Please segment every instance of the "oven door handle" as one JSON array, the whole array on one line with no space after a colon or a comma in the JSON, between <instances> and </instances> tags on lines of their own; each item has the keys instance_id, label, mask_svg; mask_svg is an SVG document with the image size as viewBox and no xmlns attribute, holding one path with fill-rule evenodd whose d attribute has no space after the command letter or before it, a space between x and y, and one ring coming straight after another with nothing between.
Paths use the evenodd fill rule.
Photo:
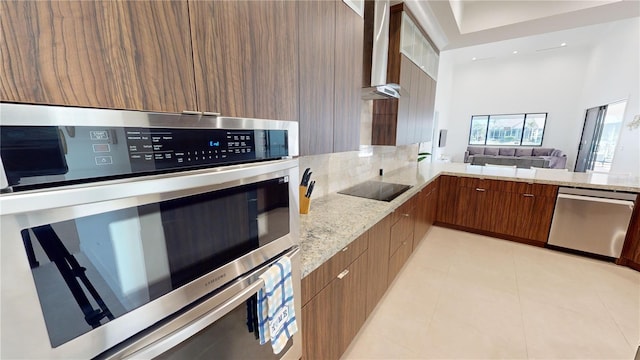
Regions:
<instances>
[{"instance_id":1,"label":"oven door handle","mask_svg":"<svg viewBox=\"0 0 640 360\"><path fill-rule=\"evenodd\" d=\"M212 309L187 325L165 336L137 351L126 357L129 359L150 359L156 357L178 345L182 342L193 336L213 323L241 304L263 287L264 283L262 279L258 278L257 280L221 305Z\"/></svg>"}]
</instances>

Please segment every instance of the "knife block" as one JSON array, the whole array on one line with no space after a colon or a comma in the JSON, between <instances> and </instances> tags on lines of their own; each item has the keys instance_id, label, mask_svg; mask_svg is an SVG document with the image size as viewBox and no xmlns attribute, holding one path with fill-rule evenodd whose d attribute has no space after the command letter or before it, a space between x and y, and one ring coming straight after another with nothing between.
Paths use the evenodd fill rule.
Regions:
<instances>
[{"instance_id":1,"label":"knife block","mask_svg":"<svg viewBox=\"0 0 640 360\"><path fill-rule=\"evenodd\" d=\"M305 197L308 188L305 186L299 186L299 190L300 208L300 214L308 214L310 207L310 198Z\"/></svg>"}]
</instances>

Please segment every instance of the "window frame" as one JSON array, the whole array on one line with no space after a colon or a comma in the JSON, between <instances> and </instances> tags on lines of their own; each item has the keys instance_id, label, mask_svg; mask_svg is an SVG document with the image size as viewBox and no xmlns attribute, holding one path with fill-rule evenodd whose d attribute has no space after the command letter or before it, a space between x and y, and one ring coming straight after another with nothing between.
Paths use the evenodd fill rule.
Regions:
<instances>
[{"instance_id":1,"label":"window frame","mask_svg":"<svg viewBox=\"0 0 640 360\"><path fill-rule=\"evenodd\" d=\"M528 113L493 114L492 115L486 114L472 115L469 128L468 145L471 146L501 146L503 145L491 144L487 144L489 132L489 124L492 116L500 116L523 115L523 123L518 144L508 144L503 146L526 147L542 147L547 124L548 112L530 112ZM529 115L544 115L544 124L542 128L542 134L540 140L540 144L536 145L524 145L522 144L525 133L526 123L527 125L527 119ZM485 126L484 143L472 143L472 136L473 132L474 118L485 118Z\"/></svg>"}]
</instances>

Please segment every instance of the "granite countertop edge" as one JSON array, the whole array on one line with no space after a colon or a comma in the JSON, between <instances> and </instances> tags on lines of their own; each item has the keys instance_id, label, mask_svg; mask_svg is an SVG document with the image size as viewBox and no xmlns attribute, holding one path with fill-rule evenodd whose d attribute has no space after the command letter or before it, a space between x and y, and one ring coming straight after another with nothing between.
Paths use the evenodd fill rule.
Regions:
<instances>
[{"instance_id":1,"label":"granite countertop edge","mask_svg":"<svg viewBox=\"0 0 640 360\"><path fill-rule=\"evenodd\" d=\"M411 186L411 188L390 202L378 201L334 193L313 200L309 214L300 215L300 238L302 279L309 274L364 233L382 219L441 175L448 175L555 185L640 193L640 182L637 178L623 179L617 183L601 183L592 180L593 176L568 172L561 172L553 174L535 174L529 170L495 169L488 172L480 167L458 164L418 164L395 170L381 177L376 177L377 180L402 184Z\"/></svg>"}]
</instances>

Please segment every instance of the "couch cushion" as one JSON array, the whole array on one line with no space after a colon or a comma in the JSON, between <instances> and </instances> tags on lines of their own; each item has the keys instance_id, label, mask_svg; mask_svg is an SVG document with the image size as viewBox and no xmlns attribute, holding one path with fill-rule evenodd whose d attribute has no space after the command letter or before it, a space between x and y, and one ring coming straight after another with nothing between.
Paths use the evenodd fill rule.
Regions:
<instances>
[{"instance_id":1,"label":"couch cushion","mask_svg":"<svg viewBox=\"0 0 640 360\"><path fill-rule=\"evenodd\" d=\"M508 156L514 156L515 154L516 149L514 148L499 148L499 155Z\"/></svg>"},{"instance_id":2,"label":"couch cushion","mask_svg":"<svg viewBox=\"0 0 640 360\"><path fill-rule=\"evenodd\" d=\"M533 148L532 155L535 156L550 156L553 150L552 148Z\"/></svg>"},{"instance_id":3,"label":"couch cushion","mask_svg":"<svg viewBox=\"0 0 640 360\"><path fill-rule=\"evenodd\" d=\"M521 157L522 156L532 156L532 148L518 148L516 149L515 150L515 156Z\"/></svg>"},{"instance_id":4,"label":"couch cushion","mask_svg":"<svg viewBox=\"0 0 640 360\"><path fill-rule=\"evenodd\" d=\"M470 146L466 149L469 153L469 155L483 155L484 153L485 148L483 147L474 147Z\"/></svg>"},{"instance_id":5,"label":"couch cushion","mask_svg":"<svg viewBox=\"0 0 640 360\"><path fill-rule=\"evenodd\" d=\"M497 156L499 153L499 148L485 148L484 153L484 155L490 155Z\"/></svg>"}]
</instances>

